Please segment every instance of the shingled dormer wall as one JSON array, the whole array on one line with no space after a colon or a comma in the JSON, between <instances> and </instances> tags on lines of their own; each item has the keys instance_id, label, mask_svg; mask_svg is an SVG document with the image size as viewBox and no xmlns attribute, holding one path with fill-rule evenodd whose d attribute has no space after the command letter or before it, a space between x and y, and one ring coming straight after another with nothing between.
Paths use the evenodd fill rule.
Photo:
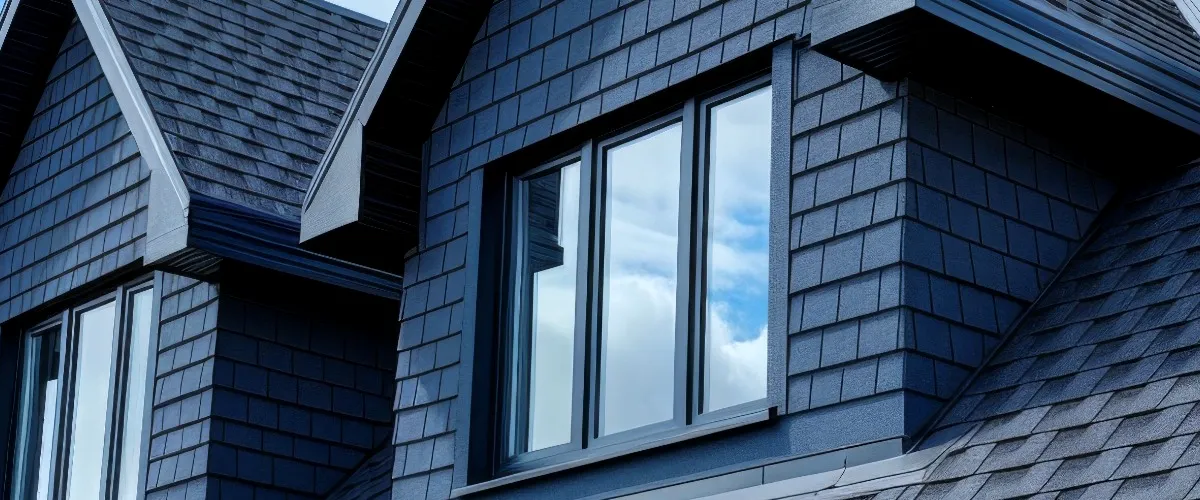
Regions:
<instances>
[{"instance_id":1,"label":"shingled dormer wall","mask_svg":"<svg viewBox=\"0 0 1200 500\"><path fill-rule=\"evenodd\" d=\"M480 360L496 354L475 349L479 311L496 302L496 292L475 282L491 249L481 246L478 228L485 213L484 182L509 155L543 150L548 138L602 135L622 126L603 120L726 68L756 46L770 52L774 106L774 180L787 195L771 216L786 221L786 252L770 274L784 277L782 327L769 329L770 356L784 360L770 377L782 395L776 418L766 424L558 473L488 492L502 498L583 498L675 487L649 494L673 495L724 487L705 478L746 468L746 481L773 481L899 455L982 360L1067 259L1109 197L1113 188L1067 145L1008 120L984 103L934 90L912 80L885 82L807 49L806 2L730 1L707 3L644 1L617 6L616 2L565 0L552 3L496 2L429 141L422 246L405 267L406 290L399 344L393 482L393 498L440 498L467 484L469 465L488 444L465 415L494 414L490 408L473 408L470 378Z\"/></svg>"},{"instance_id":2,"label":"shingled dormer wall","mask_svg":"<svg viewBox=\"0 0 1200 500\"><path fill-rule=\"evenodd\" d=\"M912 437L975 370L1066 261L1111 196L1114 185L1091 171L1071 147L968 101L909 80L888 84L816 53L801 49L797 54L796 103L793 116L791 271L788 370L788 411L836 414L849 403L878 405L881 420L848 422L837 429L866 440L882 423L898 436Z\"/></svg>"},{"instance_id":3,"label":"shingled dormer wall","mask_svg":"<svg viewBox=\"0 0 1200 500\"><path fill-rule=\"evenodd\" d=\"M123 267L137 262L144 254L147 216L149 168L143 161L133 137L81 24L76 20L64 40L13 167L0 192L0 234L4 235L0 252L0 321L5 321L102 278Z\"/></svg>"},{"instance_id":4,"label":"shingled dormer wall","mask_svg":"<svg viewBox=\"0 0 1200 500\"><path fill-rule=\"evenodd\" d=\"M195 498L324 498L391 439L391 399L396 392L391 378L396 362L390 333L396 329L396 304L280 274L234 266L237 270L215 280L203 281L160 272L155 285L162 287L161 319L146 485L146 499ZM288 292L260 286L264 282L277 283Z\"/></svg>"}]
</instances>

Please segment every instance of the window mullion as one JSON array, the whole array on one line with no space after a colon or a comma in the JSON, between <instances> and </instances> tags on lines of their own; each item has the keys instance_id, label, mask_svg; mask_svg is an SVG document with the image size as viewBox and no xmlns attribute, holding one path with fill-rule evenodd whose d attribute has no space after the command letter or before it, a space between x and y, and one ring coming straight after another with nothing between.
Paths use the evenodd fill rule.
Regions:
<instances>
[{"instance_id":1,"label":"window mullion","mask_svg":"<svg viewBox=\"0 0 1200 500\"><path fill-rule=\"evenodd\" d=\"M589 345L591 329L590 319L598 313L589 306L595 304L592 288L596 280L592 258L595 243L593 225L597 223L596 204L597 197L593 195L593 189L597 183L594 176L596 168L593 142L588 141L582 149L580 161L578 233L576 281L577 285L576 303L575 340L574 351L572 400L572 446L576 449L586 448L590 440L588 431L591 427L589 408L595 407L591 399L594 391L589 391L589 368L594 364L590 355L595 352Z\"/></svg>"},{"instance_id":2,"label":"window mullion","mask_svg":"<svg viewBox=\"0 0 1200 500\"><path fill-rule=\"evenodd\" d=\"M695 278L695 255L699 248L693 245L695 238L694 223L697 207L694 203L697 178L695 165L696 155L696 99L690 99L683 104L680 163L678 255L677 259L678 273L676 309L675 420L679 426L687 425L691 418L689 409L692 405L692 381L694 370L691 354L697 325L693 321Z\"/></svg>"},{"instance_id":3,"label":"window mullion","mask_svg":"<svg viewBox=\"0 0 1200 500\"><path fill-rule=\"evenodd\" d=\"M588 447L599 434L600 424L601 372L601 334L603 310L603 291L606 215L607 165L600 145L590 141L584 148L583 164L585 169L581 174L590 182L584 191L589 198L587 229L588 233L587 290L588 301L585 343L587 348L584 357L587 362L584 380L584 448Z\"/></svg>"}]
</instances>

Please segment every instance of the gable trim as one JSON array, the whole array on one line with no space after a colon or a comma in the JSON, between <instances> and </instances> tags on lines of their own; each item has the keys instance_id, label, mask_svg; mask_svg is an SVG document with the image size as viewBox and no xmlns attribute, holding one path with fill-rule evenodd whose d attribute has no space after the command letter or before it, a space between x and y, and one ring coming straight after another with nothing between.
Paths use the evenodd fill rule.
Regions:
<instances>
[{"instance_id":1,"label":"gable trim","mask_svg":"<svg viewBox=\"0 0 1200 500\"><path fill-rule=\"evenodd\" d=\"M10 0L3 5L3 9L0 13L0 48L1 50L7 40L7 36L21 0ZM0 0L1 3L5 0Z\"/></svg>"},{"instance_id":2,"label":"gable trim","mask_svg":"<svg viewBox=\"0 0 1200 500\"><path fill-rule=\"evenodd\" d=\"M425 0L403 0L397 8L376 52L351 100L349 108L344 116L311 181L302 203L301 242L307 241L324 233L353 221L345 221L343 217L323 217L318 214L308 215L314 198L329 176L334 162L351 162L352 168L337 169L339 173L353 170L354 178L345 180L357 184L362 166L361 153L352 158L342 154L343 150L361 152L363 138L361 132L368 122L406 45L425 6ZM340 200L356 207L360 204L357 200Z\"/></svg>"},{"instance_id":3,"label":"gable trim","mask_svg":"<svg viewBox=\"0 0 1200 500\"><path fill-rule=\"evenodd\" d=\"M99 0L71 0L121 110L127 122L141 153L151 172L145 263L156 262L186 248L187 232L187 215L190 204L190 194L142 89L121 46L110 20Z\"/></svg>"},{"instance_id":4,"label":"gable trim","mask_svg":"<svg viewBox=\"0 0 1200 500\"><path fill-rule=\"evenodd\" d=\"M1200 1L1196 0L1175 0L1176 5L1182 15L1199 37L1200 35Z\"/></svg>"}]
</instances>

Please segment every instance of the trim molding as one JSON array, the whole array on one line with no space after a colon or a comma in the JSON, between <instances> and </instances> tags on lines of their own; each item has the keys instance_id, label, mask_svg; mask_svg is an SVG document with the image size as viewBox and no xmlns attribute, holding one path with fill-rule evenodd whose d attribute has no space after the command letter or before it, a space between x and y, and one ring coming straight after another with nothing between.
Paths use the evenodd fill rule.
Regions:
<instances>
[{"instance_id":1,"label":"trim molding","mask_svg":"<svg viewBox=\"0 0 1200 500\"><path fill-rule=\"evenodd\" d=\"M319 281L381 297L398 300L402 294L403 284L402 277L305 250L298 245L299 224L204 195L192 196L189 217L190 225L187 236L187 244L189 248L220 257Z\"/></svg>"},{"instance_id":2,"label":"trim molding","mask_svg":"<svg viewBox=\"0 0 1200 500\"><path fill-rule=\"evenodd\" d=\"M3 5L2 10L0 10L0 49L2 49L7 38L7 36L16 13L22 0L7 0L7 3L2 3L6 0L0 0Z\"/></svg>"},{"instance_id":3,"label":"trim molding","mask_svg":"<svg viewBox=\"0 0 1200 500\"><path fill-rule=\"evenodd\" d=\"M313 177L303 202L303 207L306 211L312 200L313 194L322 184L329 167L349 132L353 123L358 121L360 127L366 124L403 50L421 12L424 8L425 0L401 0L402 5L398 6L378 46L384 50L377 50L369 64L352 97L347 111L342 120Z\"/></svg>"},{"instance_id":4,"label":"trim molding","mask_svg":"<svg viewBox=\"0 0 1200 500\"><path fill-rule=\"evenodd\" d=\"M1040 5L1035 2L1014 2L1009 0L932 0L930 11L989 40L1068 75L1193 132L1200 133L1200 75L1147 47L1120 39L1114 35L1047 5Z\"/></svg>"},{"instance_id":5,"label":"trim molding","mask_svg":"<svg viewBox=\"0 0 1200 500\"><path fill-rule=\"evenodd\" d=\"M72 0L73 4L99 62L139 148L140 153L151 170L148 223L145 262L150 265L186 248L187 216L191 200L190 194L170 149L123 50L109 18L99 0Z\"/></svg>"},{"instance_id":6,"label":"trim molding","mask_svg":"<svg viewBox=\"0 0 1200 500\"><path fill-rule=\"evenodd\" d=\"M1196 0L1175 0L1176 5L1182 15L1196 33L1200 34L1200 3Z\"/></svg>"},{"instance_id":7,"label":"trim molding","mask_svg":"<svg viewBox=\"0 0 1200 500\"><path fill-rule=\"evenodd\" d=\"M910 45L903 42L921 38L932 20L951 25L1027 59L1036 62L1083 84L1099 90L1190 132L1200 134L1200 72L1138 42L1126 39L1040 0L825 0L814 8L813 44L818 50L844 62L856 64L868 72L883 70L871 67L874 60L881 64L901 64L899 68L885 68L891 74L909 69L905 62L908 58L937 57L936 53L919 52L907 53ZM946 44L954 40L939 39L926 41L931 44ZM1178 0L1195 4L1196 0ZM935 61L946 65L951 61Z\"/></svg>"},{"instance_id":8,"label":"trim molding","mask_svg":"<svg viewBox=\"0 0 1200 500\"><path fill-rule=\"evenodd\" d=\"M321 188L330 174L332 166L344 148L362 152L362 133L354 134L355 130L360 131L367 124L392 73L414 29L418 19L425 8L426 0L403 0L396 10L380 43L381 50L377 50L371 61L350 102L349 108L343 118L313 177L303 202L302 226L314 226L313 222L304 223L320 216L308 214L316 194ZM302 241L306 241L332 229L316 227L303 232ZM355 158L345 158L340 161L350 161L356 170L362 171L361 153ZM356 207L360 205L360 200L341 200L342 203L352 203Z\"/></svg>"}]
</instances>

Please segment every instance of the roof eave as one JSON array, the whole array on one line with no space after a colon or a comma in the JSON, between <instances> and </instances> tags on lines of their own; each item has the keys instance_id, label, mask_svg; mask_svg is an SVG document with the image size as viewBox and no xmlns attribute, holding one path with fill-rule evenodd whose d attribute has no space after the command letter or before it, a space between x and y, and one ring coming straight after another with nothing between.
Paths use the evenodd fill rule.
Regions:
<instances>
[{"instance_id":1,"label":"roof eave","mask_svg":"<svg viewBox=\"0 0 1200 500\"><path fill-rule=\"evenodd\" d=\"M8 0L0 9L0 50L2 50L4 45L8 38L8 34L10 29L18 7L22 0ZM5 0L0 0L1 3Z\"/></svg>"},{"instance_id":2,"label":"roof eave","mask_svg":"<svg viewBox=\"0 0 1200 500\"><path fill-rule=\"evenodd\" d=\"M944 24L978 39L1049 68L1079 83L1096 89L1193 134L1200 134L1200 74L1159 52L1138 42L1123 39L1039 0L827 0L814 7L813 44L819 51L869 72L903 75L912 67L911 59L921 63L930 55L918 52L917 47L951 45L954 41L921 39L926 33L916 28L929 26L930 22ZM874 68L871 61L894 66Z\"/></svg>"}]
</instances>

